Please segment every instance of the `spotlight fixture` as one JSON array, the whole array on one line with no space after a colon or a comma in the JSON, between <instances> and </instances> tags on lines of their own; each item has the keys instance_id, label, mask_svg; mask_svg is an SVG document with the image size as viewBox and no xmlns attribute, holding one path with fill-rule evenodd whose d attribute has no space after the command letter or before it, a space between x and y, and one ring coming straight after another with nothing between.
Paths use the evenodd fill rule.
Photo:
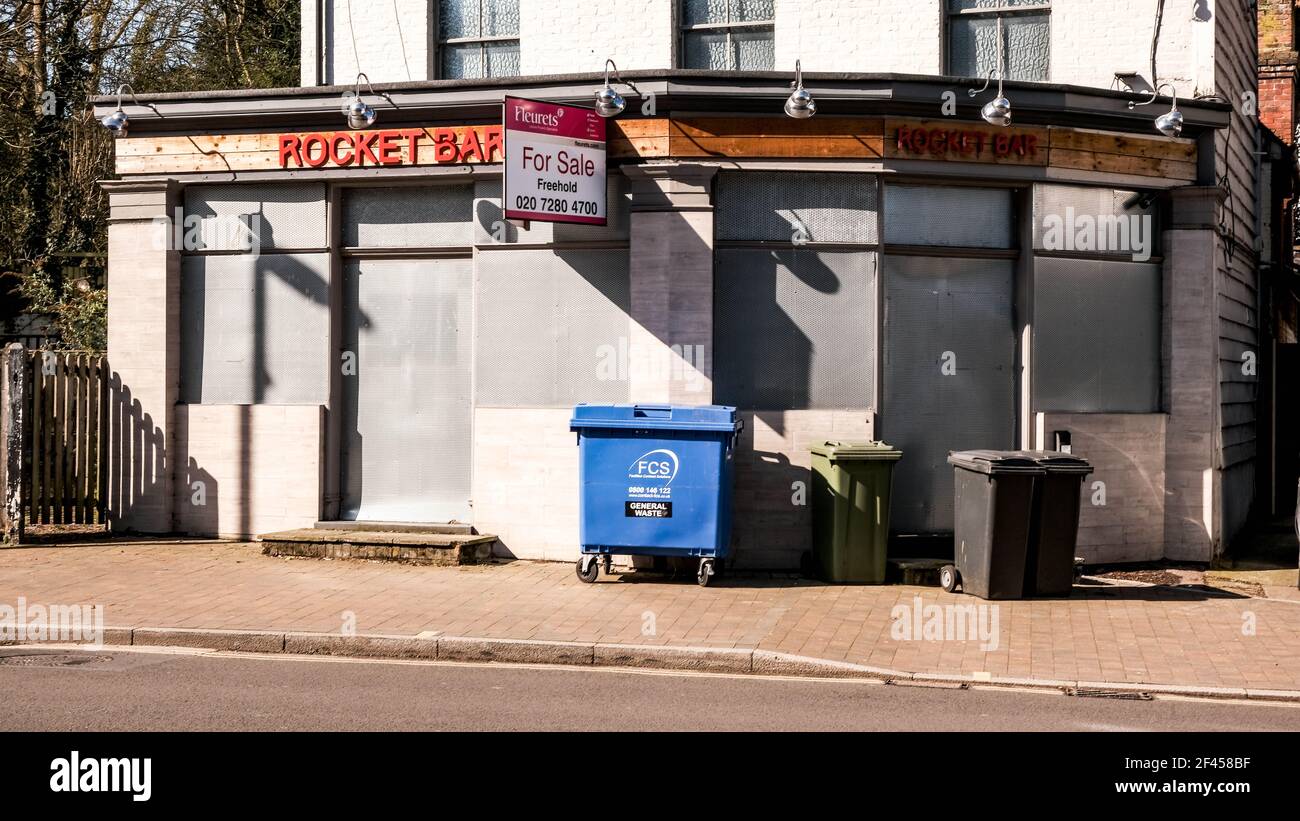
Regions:
<instances>
[{"instance_id":1,"label":"spotlight fixture","mask_svg":"<svg viewBox=\"0 0 1300 821\"><path fill-rule=\"evenodd\" d=\"M1131 110L1139 106L1148 105L1154 102L1163 88L1170 88L1172 103L1171 110L1156 117L1154 123L1155 129L1165 136L1172 139L1181 135L1184 121L1183 114L1177 109L1177 91L1175 86L1170 82L1158 84L1152 95L1151 99L1144 102L1129 102L1127 107Z\"/></svg>"},{"instance_id":2,"label":"spotlight fixture","mask_svg":"<svg viewBox=\"0 0 1300 821\"><path fill-rule=\"evenodd\" d=\"M786 102L784 108L785 113L789 116L796 119L808 119L816 114L817 106L813 97L804 87L802 79L801 60L796 60L795 80L791 84L792 92Z\"/></svg>"},{"instance_id":3,"label":"spotlight fixture","mask_svg":"<svg viewBox=\"0 0 1300 821\"><path fill-rule=\"evenodd\" d=\"M984 105L981 110L981 117L989 124L1005 127L1010 126L1012 121L1012 110L1011 103L1003 93L1003 82L1004 76L1002 46L1003 41L1001 17L997 21L996 39L997 55L997 66L994 72L991 72L983 87L979 89L968 89L968 96L974 97L986 90L990 85L993 74L996 73L998 81L997 95L994 99Z\"/></svg>"},{"instance_id":4,"label":"spotlight fixture","mask_svg":"<svg viewBox=\"0 0 1300 821\"><path fill-rule=\"evenodd\" d=\"M619 83L623 82L619 76L617 67L612 59L607 59L605 65L605 76L604 87L595 93L595 110L601 117L610 118L615 117L624 111L626 107L626 100L615 91L610 81L610 72L612 67L615 78Z\"/></svg>"},{"instance_id":5,"label":"spotlight fixture","mask_svg":"<svg viewBox=\"0 0 1300 821\"><path fill-rule=\"evenodd\" d=\"M123 84L117 88L117 105L115 111L101 119L101 124L109 130L115 138L126 136L129 125L129 116L123 111L122 100L124 92L129 92L132 98L137 104L142 105L129 85Z\"/></svg>"},{"instance_id":6,"label":"spotlight fixture","mask_svg":"<svg viewBox=\"0 0 1300 821\"><path fill-rule=\"evenodd\" d=\"M353 98L345 108L348 127L354 130L361 130L373 125L377 118L377 114L373 107L369 105L361 98L360 85L363 77L372 95L374 91L366 74L361 72L357 75Z\"/></svg>"}]
</instances>

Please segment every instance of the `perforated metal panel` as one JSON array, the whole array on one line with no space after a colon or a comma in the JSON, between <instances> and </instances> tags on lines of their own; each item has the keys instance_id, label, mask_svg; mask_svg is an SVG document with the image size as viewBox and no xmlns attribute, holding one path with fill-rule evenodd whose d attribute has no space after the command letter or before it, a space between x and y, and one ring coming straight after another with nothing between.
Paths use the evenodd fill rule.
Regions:
<instances>
[{"instance_id":1,"label":"perforated metal panel","mask_svg":"<svg viewBox=\"0 0 1300 821\"><path fill-rule=\"evenodd\" d=\"M793 250L777 251L733 248L716 251L714 318L714 401L750 409L866 408L873 405L875 346L875 252Z\"/></svg>"},{"instance_id":2,"label":"perforated metal panel","mask_svg":"<svg viewBox=\"0 0 1300 821\"><path fill-rule=\"evenodd\" d=\"M329 312L328 305L329 260L326 254L306 255L229 255L185 257L181 268L181 340L182 362L180 393L182 402L210 404L323 404L327 401Z\"/></svg>"},{"instance_id":3,"label":"perforated metal panel","mask_svg":"<svg viewBox=\"0 0 1300 821\"><path fill-rule=\"evenodd\" d=\"M885 300L884 337L884 398L879 435L905 454L895 468L890 527L903 533L937 533L953 530L953 469L945 462L949 451L986 448L1003 449L1014 447L1015 417L1015 333L1012 310L1013 262L1002 260L950 259L886 255L884 266Z\"/></svg>"},{"instance_id":4,"label":"perforated metal panel","mask_svg":"<svg viewBox=\"0 0 1300 821\"><path fill-rule=\"evenodd\" d=\"M347 248L467 246L473 242L473 187L469 185L439 185L346 189L343 193L343 242Z\"/></svg>"},{"instance_id":5,"label":"perforated metal panel","mask_svg":"<svg viewBox=\"0 0 1300 821\"><path fill-rule=\"evenodd\" d=\"M715 232L718 240L791 242L798 235L798 241L873 244L877 243L877 213L878 189L876 175L848 173L734 172L719 174L716 184Z\"/></svg>"},{"instance_id":6,"label":"perforated metal panel","mask_svg":"<svg viewBox=\"0 0 1300 821\"><path fill-rule=\"evenodd\" d=\"M483 251L477 258L478 276L476 402L481 407L563 407L579 402L629 402L626 353L630 336L630 296L628 251L618 250L556 251L525 249Z\"/></svg>"},{"instance_id":7,"label":"perforated metal panel","mask_svg":"<svg viewBox=\"0 0 1300 821\"><path fill-rule=\"evenodd\" d=\"M1038 258L1035 262L1032 365L1034 403L1036 411L1089 412L1157 412L1160 404L1161 272L1158 265L1123 262Z\"/></svg>"},{"instance_id":8,"label":"perforated metal panel","mask_svg":"<svg viewBox=\"0 0 1300 821\"><path fill-rule=\"evenodd\" d=\"M1152 202L1142 206L1140 192L1119 189L1049 184L1037 184L1033 192L1033 232L1035 249L1062 252L1074 251L1123 253L1132 256L1159 254L1159 231L1156 222L1157 209Z\"/></svg>"},{"instance_id":9,"label":"perforated metal panel","mask_svg":"<svg viewBox=\"0 0 1300 821\"><path fill-rule=\"evenodd\" d=\"M350 261L345 267L346 350L356 352L356 376L344 377L344 483L343 518L396 521L468 521L471 466L471 381L472 261L467 258L450 259Z\"/></svg>"},{"instance_id":10,"label":"perforated metal panel","mask_svg":"<svg viewBox=\"0 0 1300 821\"><path fill-rule=\"evenodd\" d=\"M887 185L885 189L885 239L887 244L1000 248L1013 248L1014 215L1012 190L1004 189L903 185Z\"/></svg>"},{"instance_id":11,"label":"perforated metal panel","mask_svg":"<svg viewBox=\"0 0 1300 821\"><path fill-rule=\"evenodd\" d=\"M322 249L328 246L325 189L324 183L280 184L270 185L223 185L186 187L184 194L186 216L196 215L200 220L197 247L185 247L189 251L218 250L245 250L248 237L241 225L255 228L262 249Z\"/></svg>"},{"instance_id":12,"label":"perforated metal panel","mask_svg":"<svg viewBox=\"0 0 1300 821\"><path fill-rule=\"evenodd\" d=\"M516 223L505 222L501 204L502 180L483 180L475 183L474 203L475 239L476 244L530 244L626 241L629 237L630 194L627 178L620 173L610 172L607 181L607 226L601 226L530 221L527 229Z\"/></svg>"}]
</instances>

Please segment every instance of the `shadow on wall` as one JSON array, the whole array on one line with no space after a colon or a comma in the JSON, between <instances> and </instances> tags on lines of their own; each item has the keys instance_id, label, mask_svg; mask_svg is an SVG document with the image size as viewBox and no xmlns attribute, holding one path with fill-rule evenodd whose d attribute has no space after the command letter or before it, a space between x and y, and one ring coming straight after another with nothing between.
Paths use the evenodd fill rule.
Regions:
<instances>
[{"instance_id":1,"label":"shadow on wall","mask_svg":"<svg viewBox=\"0 0 1300 821\"><path fill-rule=\"evenodd\" d=\"M166 476L170 466L166 452L164 432L155 422L151 414L144 413L140 402L132 396L131 389L123 384L120 374L111 372L108 390L107 420L108 426L105 473L106 507L110 529L117 531L151 533L166 533L172 530L169 500L171 488Z\"/></svg>"}]
</instances>

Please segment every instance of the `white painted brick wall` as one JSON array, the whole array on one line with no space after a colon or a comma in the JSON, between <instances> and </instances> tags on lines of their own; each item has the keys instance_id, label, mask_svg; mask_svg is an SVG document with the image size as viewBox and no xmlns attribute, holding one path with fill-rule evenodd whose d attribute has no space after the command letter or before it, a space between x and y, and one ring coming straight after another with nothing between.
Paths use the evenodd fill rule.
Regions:
<instances>
[{"instance_id":1,"label":"white painted brick wall","mask_svg":"<svg viewBox=\"0 0 1300 821\"><path fill-rule=\"evenodd\" d=\"M672 0L521 0L521 64L524 75L602 72L606 58L612 58L621 70L665 68L671 66L674 46Z\"/></svg>"},{"instance_id":2,"label":"white painted brick wall","mask_svg":"<svg viewBox=\"0 0 1300 821\"><path fill-rule=\"evenodd\" d=\"M391 0L382 3L371 0L333 0L329 18L331 47L328 51L327 77L335 84L348 85L353 83L358 72L365 72L372 83L398 82L429 79L428 65L429 47L433 40L429 28L429 0Z\"/></svg>"},{"instance_id":3,"label":"white painted brick wall","mask_svg":"<svg viewBox=\"0 0 1300 821\"><path fill-rule=\"evenodd\" d=\"M796 59L800 59L804 70L811 72L881 72L939 74L941 69L941 0L839 0L833 3L822 0L776 0L775 69L793 71Z\"/></svg>"},{"instance_id":4,"label":"white painted brick wall","mask_svg":"<svg viewBox=\"0 0 1300 821\"><path fill-rule=\"evenodd\" d=\"M809 72L891 72L935 75L942 72L943 0L776 0L775 67L791 71L797 58ZM672 65L677 31L673 0L521 0L521 66L525 75L597 72L609 56L624 70L668 68ZM1053 0L1051 15L1051 82L1110 88L1116 71L1130 70L1149 75L1149 53L1156 0ZM389 3L369 3L364 0L332 0L327 76L335 83L350 84L360 69L375 83L429 78L429 0L395 0ZM1208 93L1214 89L1214 23L1194 20L1191 3L1168 5L1163 18L1158 63L1161 80L1175 81L1181 94ZM1213 15L1216 1L1206 0Z\"/></svg>"}]
</instances>

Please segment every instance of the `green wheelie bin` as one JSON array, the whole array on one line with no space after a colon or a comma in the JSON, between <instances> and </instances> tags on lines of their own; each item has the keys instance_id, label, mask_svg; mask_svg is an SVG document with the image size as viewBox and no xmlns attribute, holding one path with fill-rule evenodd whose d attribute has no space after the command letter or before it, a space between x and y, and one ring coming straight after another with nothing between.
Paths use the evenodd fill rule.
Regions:
<instances>
[{"instance_id":1,"label":"green wheelie bin","mask_svg":"<svg viewBox=\"0 0 1300 821\"><path fill-rule=\"evenodd\" d=\"M812 447L813 570L820 579L831 583L880 584L885 582L893 466L902 453L883 442L859 441L826 441Z\"/></svg>"}]
</instances>

